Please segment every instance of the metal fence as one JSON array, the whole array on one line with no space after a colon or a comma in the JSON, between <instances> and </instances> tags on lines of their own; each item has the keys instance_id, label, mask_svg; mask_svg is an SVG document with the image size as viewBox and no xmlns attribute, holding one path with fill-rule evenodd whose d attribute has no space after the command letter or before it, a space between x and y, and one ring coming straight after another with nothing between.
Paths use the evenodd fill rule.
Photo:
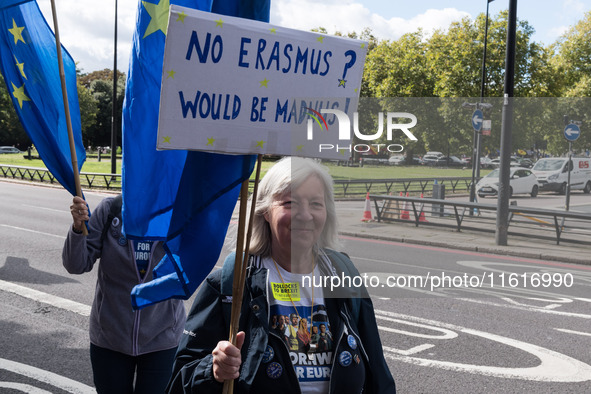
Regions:
<instances>
[{"instance_id":1,"label":"metal fence","mask_svg":"<svg viewBox=\"0 0 591 394\"><path fill-rule=\"evenodd\" d=\"M437 179L429 178L406 178L384 179L370 179L362 180L358 179L346 180L339 179L334 182L335 198L365 198L367 193L378 194L389 194L396 195L401 194L422 194L427 197L432 195L433 186L435 182L444 186L447 192L452 194L469 192L471 177L442 177ZM50 183L58 183L55 178L46 168L26 167L0 164L0 170L3 177L8 178ZM103 188L117 190L121 190L121 174L115 174L80 172L81 184L82 188Z\"/></svg>"},{"instance_id":2,"label":"metal fence","mask_svg":"<svg viewBox=\"0 0 591 394\"><path fill-rule=\"evenodd\" d=\"M494 233L496 228L497 205L454 201L429 198L406 197L370 194L370 198L374 203L378 222L413 222L417 227L428 225L455 228L458 232L462 229ZM558 244L566 242L591 245L591 214L575 212L522 207L515 205L509 205L509 235L552 240Z\"/></svg>"},{"instance_id":3,"label":"metal fence","mask_svg":"<svg viewBox=\"0 0 591 394\"><path fill-rule=\"evenodd\" d=\"M406 178L384 179L371 179L361 180L357 179L349 180L334 180L335 196L347 198L365 197L367 193L375 194L398 195L402 193L405 197L407 193L409 194L422 194L427 197L432 195L434 185L443 185L448 193L452 194L470 192L471 177L441 177L439 178Z\"/></svg>"},{"instance_id":4,"label":"metal fence","mask_svg":"<svg viewBox=\"0 0 591 394\"><path fill-rule=\"evenodd\" d=\"M7 165L0 165L0 170L3 177L31 181L48 183L53 184L58 182L54 176L46 168L26 167ZM82 188L98 188L120 190L121 188L121 174L92 173L86 172L80 172L80 179Z\"/></svg>"}]
</instances>

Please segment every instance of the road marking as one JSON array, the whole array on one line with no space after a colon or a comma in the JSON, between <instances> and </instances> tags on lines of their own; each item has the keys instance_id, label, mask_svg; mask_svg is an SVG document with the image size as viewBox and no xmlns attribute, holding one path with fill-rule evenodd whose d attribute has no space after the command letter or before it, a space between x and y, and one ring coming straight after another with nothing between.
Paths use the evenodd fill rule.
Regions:
<instances>
[{"instance_id":1,"label":"road marking","mask_svg":"<svg viewBox=\"0 0 591 394\"><path fill-rule=\"evenodd\" d=\"M51 392L26 384L7 382L0 382L0 388L5 388L9 389L16 390L29 394L52 394Z\"/></svg>"},{"instance_id":2,"label":"road marking","mask_svg":"<svg viewBox=\"0 0 591 394\"><path fill-rule=\"evenodd\" d=\"M31 366L6 359L0 358L0 369L4 369L53 386L70 393L81 394L87 394L96 393L95 389L89 386L54 373ZM45 391L26 391L24 392L45 393ZM1 385L4 382L0 382Z\"/></svg>"},{"instance_id":3,"label":"road marking","mask_svg":"<svg viewBox=\"0 0 591 394\"><path fill-rule=\"evenodd\" d=\"M464 298L457 298L460 300L485 305L513 309L521 310L530 312L534 312L550 314L561 316L574 317L587 319L591 319L591 315L572 312L567 312L559 311L551 309L544 309L543 307L533 306L526 306L525 304L519 305L508 304L503 304L492 302L483 301L474 299Z\"/></svg>"},{"instance_id":4,"label":"road marking","mask_svg":"<svg viewBox=\"0 0 591 394\"><path fill-rule=\"evenodd\" d=\"M591 333L581 332L572 330L557 328L555 328L555 330L566 333L574 334L584 336L590 336L591 338Z\"/></svg>"},{"instance_id":5,"label":"road marking","mask_svg":"<svg viewBox=\"0 0 591 394\"><path fill-rule=\"evenodd\" d=\"M400 247L433 251L448 254L475 256L486 258L514 262L530 263L537 265L543 265L591 271L591 266L585 265L580 265L569 263L553 262L530 258L501 255L496 255L492 253L479 252L454 249L448 249L441 247L414 244L405 242L390 241L384 240L364 238L346 235L339 235L339 238L346 240L350 240L358 242L400 246ZM351 256L351 260L360 259L360 257Z\"/></svg>"},{"instance_id":6,"label":"road marking","mask_svg":"<svg viewBox=\"0 0 591 394\"><path fill-rule=\"evenodd\" d=\"M438 328L431 325L427 325L418 323L410 322L406 320L397 319L389 317L376 314L376 319L380 319L401 324L439 332L443 335L435 335L423 334L390 328L388 327L379 327L379 328L390 332L399 333L405 335L429 339L439 339L443 340L456 338L458 336L456 332L443 328Z\"/></svg>"},{"instance_id":7,"label":"road marking","mask_svg":"<svg viewBox=\"0 0 591 394\"><path fill-rule=\"evenodd\" d=\"M61 213L68 212L67 210L61 209L56 209L39 206L26 204L21 204L21 206L37 209L42 210Z\"/></svg>"},{"instance_id":8,"label":"road marking","mask_svg":"<svg viewBox=\"0 0 591 394\"><path fill-rule=\"evenodd\" d=\"M38 234L64 239L66 238L65 236L48 233L19 227L2 224L0 224L0 226L4 227L21 231L24 231L33 233Z\"/></svg>"},{"instance_id":9,"label":"road marking","mask_svg":"<svg viewBox=\"0 0 591 394\"><path fill-rule=\"evenodd\" d=\"M58 308L63 309L85 316L90 316L91 307L87 305L53 295L6 281L0 280L0 290L4 290L35 301L51 305Z\"/></svg>"},{"instance_id":10,"label":"road marking","mask_svg":"<svg viewBox=\"0 0 591 394\"><path fill-rule=\"evenodd\" d=\"M383 346L383 349L387 351L399 354L406 356L409 356L429 349L435 346L436 345L428 344L424 344L422 345L416 346L410 349L404 350Z\"/></svg>"},{"instance_id":11,"label":"road marking","mask_svg":"<svg viewBox=\"0 0 591 394\"><path fill-rule=\"evenodd\" d=\"M420 366L433 367L458 372L463 372L487 376L545 382L582 382L591 380L591 366L573 358L546 348L498 335L432 320L380 310L375 310L376 314L397 318L454 331L465 334L479 337L524 351L538 358L540 362L537 366L520 368L502 367L459 363L408 356L386 350L384 354L387 358Z\"/></svg>"}]
</instances>

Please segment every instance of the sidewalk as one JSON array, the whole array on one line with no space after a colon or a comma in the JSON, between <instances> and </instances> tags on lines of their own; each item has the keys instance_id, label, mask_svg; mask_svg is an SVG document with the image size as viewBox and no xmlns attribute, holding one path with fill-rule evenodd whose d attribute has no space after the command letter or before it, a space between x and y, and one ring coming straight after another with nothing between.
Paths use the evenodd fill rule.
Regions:
<instances>
[{"instance_id":1,"label":"sidewalk","mask_svg":"<svg viewBox=\"0 0 591 394\"><path fill-rule=\"evenodd\" d=\"M339 222L340 235L431 246L502 255L506 255L550 261L591 265L591 245L564 243L557 245L554 241L512 236L508 237L508 246L500 246L496 245L494 234L474 231L464 231L458 232L453 229L422 225L416 228L414 223L379 223L375 221L365 223L361 221L363 212L362 208L356 211L351 209L344 204L337 202L337 215ZM358 206L363 207L362 202Z\"/></svg>"}]
</instances>

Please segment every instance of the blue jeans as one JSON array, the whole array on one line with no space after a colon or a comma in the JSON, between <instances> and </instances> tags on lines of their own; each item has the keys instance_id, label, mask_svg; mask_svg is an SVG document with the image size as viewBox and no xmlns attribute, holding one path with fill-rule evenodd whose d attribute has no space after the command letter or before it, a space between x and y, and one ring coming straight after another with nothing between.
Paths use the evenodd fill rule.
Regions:
<instances>
[{"instance_id":1,"label":"blue jeans","mask_svg":"<svg viewBox=\"0 0 591 394\"><path fill-rule=\"evenodd\" d=\"M90 355L93 372L93 380L98 394L163 394L171 375L176 348L135 356L131 356L90 344Z\"/></svg>"}]
</instances>

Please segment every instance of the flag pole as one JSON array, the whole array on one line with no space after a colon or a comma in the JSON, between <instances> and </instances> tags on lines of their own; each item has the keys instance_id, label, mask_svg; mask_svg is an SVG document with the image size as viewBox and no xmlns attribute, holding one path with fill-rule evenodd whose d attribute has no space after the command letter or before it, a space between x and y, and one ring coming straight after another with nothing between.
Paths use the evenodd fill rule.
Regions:
<instances>
[{"instance_id":1,"label":"flag pole","mask_svg":"<svg viewBox=\"0 0 591 394\"><path fill-rule=\"evenodd\" d=\"M51 0L52 13L54 26L59 72L61 82L62 94L64 105L69 142L72 165L76 191L77 196L83 197L81 188L78 165L72 126L66 85L65 74L61 49L61 45L57 18L57 14L54 0ZM85 225L82 230L84 235L88 235L88 231Z\"/></svg>"},{"instance_id":2,"label":"flag pole","mask_svg":"<svg viewBox=\"0 0 591 394\"><path fill-rule=\"evenodd\" d=\"M246 240L244 240L244 235L246 211L248 195L248 191L249 179L245 180L242 184L240 195L240 206L239 213L238 234L234 270L233 287L232 304L230 326L229 340L234 346L236 343L236 335L237 335L246 275L246 268L248 263L249 255L250 241L252 233L252 226L256 205L262 158L260 153L257 157L257 165L252 197L249 218ZM233 394L234 380L225 380L222 393L225 394Z\"/></svg>"}]
</instances>

